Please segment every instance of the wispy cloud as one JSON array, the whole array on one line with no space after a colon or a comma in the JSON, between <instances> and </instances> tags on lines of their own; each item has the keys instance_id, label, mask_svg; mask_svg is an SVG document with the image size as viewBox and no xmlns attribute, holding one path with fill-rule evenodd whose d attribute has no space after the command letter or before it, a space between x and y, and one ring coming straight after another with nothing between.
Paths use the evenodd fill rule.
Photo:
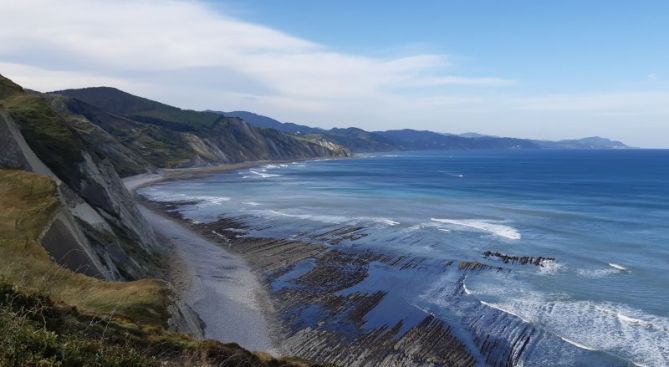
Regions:
<instances>
[{"instance_id":1,"label":"wispy cloud","mask_svg":"<svg viewBox=\"0 0 669 367\"><path fill-rule=\"evenodd\" d=\"M521 109L541 111L574 111L604 113L614 115L626 115L645 113L657 113L669 116L669 106L666 101L669 101L669 92L655 91L649 92L623 92L563 94L517 99L516 104L517 108Z\"/></svg>"},{"instance_id":2,"label":"wispy cloud","mask_svg":"<svg viewBox=\"0 0 669 367\"><path fill-rule=\"evenodd\" d=\"M153 84L155 90L178 86L189 87L217 95L224 92L230 100L220 100L219 104L234 106L235 98L264 97L267 104L279 104L291 99L295 107L356 99L380 99L387 90L428 86L469 85L481 86L506 84L502 78L485 77L444 76L449 64L447 55L418 54L386 59L347 54L333 51L324 46L265 27L227 17L198 2L186 1L96 1L68 0L56 2L28 0L3 4L3 21L0 25L0 53L4 60L23 67L18 70L5 63L5 72L15 72L19 80L38 88L61 88L82 86L82 76L93 76L83 86L100 81L134 85L138 91L146 91ZM191 101L184 95L184 103L200 107L201 96ZM174 73L179 81L173 84L169 74ZM31 70L30 78L20 71Z\"/></svg>"},{"instance_id":3,"label":"wispy cloud","mask_svg":"<svg viewBox=\"0 0 669 367\"><path fill-rule=\"evenodd\" d=\"M478 131L492 134L554 138L584 134L591 135L604 125L604 116L617 116L619 134L610 137L624 139L626 118L656 126L666 117L668 94L660 92L629 92L522 96L525 83L500 75L462 75L456 70L477 70L478 66L458 65L449 55L420 52L412 48L395 57L379 57L341 52L315 42L229 16L203 2L192 0L59 0L0 1L0 72L29 88L43 91L99 85L112 86L182 107L201 109L245 109L267 114L284 120L308 123L325 127L355 125L371 129L414 127L445 131ZM491 65L495 60L480 60Z\"/></svg>"}]
</instances>

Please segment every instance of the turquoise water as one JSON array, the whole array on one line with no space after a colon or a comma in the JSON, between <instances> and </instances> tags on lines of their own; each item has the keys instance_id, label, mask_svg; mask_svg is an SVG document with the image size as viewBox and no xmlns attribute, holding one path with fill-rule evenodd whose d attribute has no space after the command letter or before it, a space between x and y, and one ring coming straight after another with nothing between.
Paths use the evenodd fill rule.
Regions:
<instances>
[{"instance_id":1,"label":"turquoise water","mask_svg":"<svg viewBox=\"0 0 669 367\"><path fill-rule=\"evenodd\" d=\"M263 224L248 234L306 239L309 234L344 225L365 226L367 237L338 244L340 248L373 249L383 253L413 256L431 261L468 260L504 265L482 257L483 250L499 251L510 255L555 257L545 266L512 266L514 271L469 273L463 282L468 306L453 303L444 290L455 281L452 274L442 274L434 269L398 274L378 264L371 268L369 279L355 287L387 288L396 314L403 299L408 308L442 315L446 319L459 319L470 305L482 305L526 322L580 350L598 350L616 360L656 366L669 365L669 151L649 150L604 151L415 152L369 155L356 159L275 164L188 181L178 181L144 189L141 193L152 199L165 201L200 200L199 204L183 206L182 213L196 221L211 221L220 215L241 216ZM366 319L371 326L382 324L391 301L385 301ZM527 365L541 361L527 352ZM560 348L544 343L536 349ZM407 310L407 323L416 316Z\"/></svg>"}]
</instances>

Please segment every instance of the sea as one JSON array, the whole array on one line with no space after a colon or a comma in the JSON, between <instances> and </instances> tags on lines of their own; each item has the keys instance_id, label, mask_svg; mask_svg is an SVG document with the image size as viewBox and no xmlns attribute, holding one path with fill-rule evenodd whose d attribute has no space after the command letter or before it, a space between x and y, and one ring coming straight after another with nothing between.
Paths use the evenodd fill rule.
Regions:
<instances>
[{"instance_id":1,"label":"sea","mask_svg":"<svg viewBox=\"0 0 669 367\"><path fill-rule=\"evenodd\" d=\"M338 248L376 252L430 260L425 264L445 263L450 260L480 262L514 270L470 272L462 279L433 267L405 273L382 264L371 265L369 278L347 291L383 289L390 295L364 318L371 329L391 318L403 318L408 326L420 319L412 315L416 312L431 313L460 328L463 338L475 350L482 333L497 333L496 337L504 338L529 324L544 337L520 353L519 365L612 365L669 366L669 150L507 150L503 151L438 151L365 154L351 159L277 163L187 180L169 182L142 189L139 193L154 201L189 202L179 209L184 216L196 222L211 222L222 216L231 216L262 224L245 235L315 241L312 234L346 225L364 227L365 236L336 243ZM509 264L482 255L486 250L516 256L539 256L553 258L540 266ZM503 326L496 315L486 327L472 313L489 311L491 315L503 314L507 322ZM305 263L290 275L296 278L314 264ZM463 292L456 298L451 288L459 281ZM278 286L291 281L284 276Z\"/></svg>"}]
</instances>

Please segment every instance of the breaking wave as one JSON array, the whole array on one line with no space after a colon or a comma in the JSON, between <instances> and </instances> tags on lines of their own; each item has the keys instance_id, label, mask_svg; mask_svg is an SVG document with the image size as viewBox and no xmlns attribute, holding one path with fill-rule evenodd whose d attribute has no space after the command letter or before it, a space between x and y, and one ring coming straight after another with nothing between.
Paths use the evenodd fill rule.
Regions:
<instances>
[{"instance_id":1,"label":"breaking wave","mask_svg":"<svg viewBox=\"0 0 669 367\"><path fill-rule=\"evenodd\" d=\"M140 192L140 194L150 200L159 202L170 203L189 202L193 201L210 204L220 205L227 201L231 200L231 198L222 196L200 195L189 195L180 193L164 192L148 189Z\"/></svg>"},{"instance_id":2,"label":"breaking wave","mask_svg":"<svg viewBox=\"0 0 669 367\"><path fill-rule=\"evenodd\" d=\"M254 169L247 171L251 174L249 175L245 175L241 178L251 178L258 177L265 178L278 177L281 175L277 174L268 173L267 174L266 169L256 170L252 170Z\"/></svg>"},{"instance_id":3,"label":"breaking wave","mask_svg":"<svg viewBox=\"0 0 669 367\"><path fill-rule=\"evenodd\" d=\"M498 281L479 284L473 289L467 287L467 292L485 300L479 300L482 304L515 316L529 323L539 325L545 330L559 337L566 342L583 349L601 351L630 361L637 365L658 366L667 366L669 362L669 319L643 312L625 305L606 302L570 299L561 294L545 294L531 290L517 282L497 279Z\"/></svg>"},{"instance_id":4,"label":"breaking wave","mask_svg":"<svg viewBox=\"0 0 669 367\"><path fill-rule=\"evenodd\" d=\"M625 267L621 265L613 263L608 263L609 266L615 269L622 271L627 271L629 270Z\"/></svg>"},{"instance_id":5,"label":"breaking wave","mask_svg":"<svg viewBox=\"0 0 669 367\"><path fill-rule=\"evenodd\" d=\"M501 224L497 221L490 220L468 219L453 219L431 218L431 221L439 223L451 225L451 227L456 227L451 229L455 229L462 228L491 233L496 236L511 240L517 240L521 239L521 235L519 231L513 227Z\"/></svg>"},{"instance_id":6,"label":"breaking wave","mask_svg":"<svg viewBox=\"0 0 669 367\"><path fill-rule=\"evenodd\" d=\"M271 209L269 210L264 210L254 211L254 213L264 217L284 217L295 218L303 220L314 221L329 224L339 224L349 222L351 221L351 218L346 217L342 216L328 215L319 215L307 214L289 213Z\"/></svg>"}]
</instances>

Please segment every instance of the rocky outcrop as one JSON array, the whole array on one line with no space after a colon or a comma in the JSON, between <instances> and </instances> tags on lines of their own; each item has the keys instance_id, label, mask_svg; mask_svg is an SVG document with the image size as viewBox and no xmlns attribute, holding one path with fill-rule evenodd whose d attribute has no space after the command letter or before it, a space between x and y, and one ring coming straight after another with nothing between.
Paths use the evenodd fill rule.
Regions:
<instances>
[{"instance_id":1,"label":"rocky outcrop","mask_svg":"<svg viewBox=\"0 0 669 367\"><path fill-rule=\"evenodd\" d=\"M458 265L458 269L462 271L473 271L490 270L503 271L504 269L500 267L494 267L489 265L474 261L460 261Z\"/></svg>"},{"instance_id":2,"label":"rocky outcrop","mask_svg":"<svg viewBox=\"0 0 669 367\"><path fill-rule=\"evenodd\" d=\"M387 291L350 290L369 279L371 263L384 264L395 271L410 271L423 270L426 260L413 257L384 255L371 251L353 252L339 246L344 242L363 238L364 228L346 226L330 228L307 236L315 242L309 243L295 240L249 237L246 233L257 228L246 223L244 218L222 218L212 223L195 223L184 220L176 209L185 203L160 203L148 202L147 204L181 220L202 235L232 250L244 255L259 272L265 275L272 294L273 306L282 322L281 339L284 352L318 362L346 366L438 366L442 365L473 366L477 360L452 327L441 320L414 307L395 310L400 317L389 324L370 324L368 320L377 307L388 300Z\"/></svg>"},{"instance_id":3,"label":"rocky outcrop","mask_svg":"<svg viewBox=\"0 0 669 367\"><path fill-rule=\"evenodd\" d=\"M0 147L0 168L28 170L49 176L56 182L61 209L42 236L42 244L52 257L65 267L90 275L111 280L136 279L156 274L160 259L159 245L155 235L137 209L133 199L123 185L112 163L107 154L130 157L131 153L124 147L117 143L111 145L104 143L115 140L103 130L85 121L66 114L58 107L59 101L36 94L29 94L21 90L0 101L0 135L3 143Z\"/></svg>"},{"instance_id":4,"label":"rocky outcrop","mask_svg":"<svg viewBox=\"0 0 669 367\"><path fill-rule=\"evenodd\" d=\"M488 250L483 253L484 257L489 258L495 258L501 261L506 264L516 264L525 265L546 266L546 264L556 261L554 257L545 257L539 256L535 257L529 256L513 256L505 254L498 252L493 252Z\"/></svg>"}]
</instances>

